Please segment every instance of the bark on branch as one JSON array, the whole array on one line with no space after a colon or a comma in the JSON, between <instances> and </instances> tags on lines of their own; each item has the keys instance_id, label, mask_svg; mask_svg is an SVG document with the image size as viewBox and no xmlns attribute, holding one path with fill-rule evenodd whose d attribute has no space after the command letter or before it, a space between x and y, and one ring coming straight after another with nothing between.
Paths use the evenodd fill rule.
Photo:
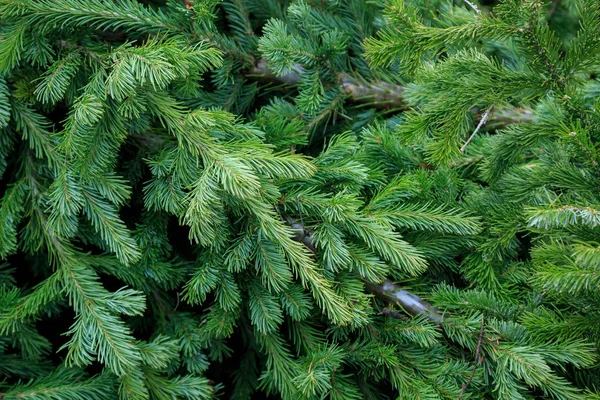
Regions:
<instances>
[{"instance_id":1,"label":"bark on branch","mask_svg":"<svg viewBox=\"0 0 600 400\"><path fill-rule=\"evenodd\" d=\"M367 290L374 294L386 302L399 306L407 313L414 316L425 316L434 323L439 324L443 322L443 317L434 306L420 298L420 297L405 290L388 279L382 284L370 282L365 282ZM311 252L316 253L317 250L309 234L304 225L293 218L285 216L285 220L295 234L293 239L305 245ZM384 313L389 314L390 312Z\"/></svg>"},{"instance_id":2,"label":"bark on branch","mask_svg":"<svg viewBox=\"0 0 600 400\"><path fill-rule=\"evenodd\" d=\"M349 101L359 104L372 104L375 108L398 109L405 109L406 105L403 98L403 87L383 81L367 82L354 77L346 73L341 73L337 75L339 88L349 96ZM280 76L273 74L269 68L269 64L267 60L261 59L256 61L254 67L247 71L246 77L269 82L294 86L299 83L303 73L303 69L301 65L296 65L287 74Z\"/></svg>"},{"instance_id":3,"label":"bark on branch","mask_svg":"<svg viewBox=\"0 0 600 400\"><path fill-rule=\"evenodd\" d=\"M384 284L376 284L368 282L366 284L367 289L372 293L389 303L394 304L399 306L412 316L425 316L434 323L439 324L443 322L443 317L433 305L422 299L418 296L403 289L389 280L385 280Z\"/></svg>"},{"instance_id":4,"label":"bark on branch","mask_svg":"<svg viewBox=\"0 0 600 400\"><path fill-rule=\"evenodd\" d=\"M404 110L408 108L404 100L404 86L381 81L368 82L352 76L346 73L339 73L338 78L339 88L348 95L348 101L357 104L368 104L375 108ZM245 78L272 83L279 85L294 86L298 85L305 70L298 63L287 73L280 76L276 75L270 70L268 60L260 59L255 62L253 67L246 72ZM499 129L512 123L521 122L531 122L533 115L532 111L528 109L515 107L495 107L487 116L487 126L492 129ZM472 112L481 113L485 110L476 110Z\"/></svg>"}]
</instances>

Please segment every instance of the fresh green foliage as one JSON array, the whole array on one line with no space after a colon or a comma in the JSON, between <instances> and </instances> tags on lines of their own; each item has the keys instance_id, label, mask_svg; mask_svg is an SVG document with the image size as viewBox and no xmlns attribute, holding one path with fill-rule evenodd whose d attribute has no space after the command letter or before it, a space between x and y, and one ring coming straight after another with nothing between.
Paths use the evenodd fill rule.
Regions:
<instances>
[{"instance_id":1,"label":"fresh green foliage","mask_svg":"<svg viewBox=\"0 0 600 400\"><path fill-rule=\"evenodd\" d=\"M459 0L325 0L0 0L0 265L0 399L209 399L213 398L354 399L579 399L600 398L598 347L600 343L600 168L600 81L600 11L595 0L554 1L504 0L485 7Z\"/></svg>"}]
</instances>

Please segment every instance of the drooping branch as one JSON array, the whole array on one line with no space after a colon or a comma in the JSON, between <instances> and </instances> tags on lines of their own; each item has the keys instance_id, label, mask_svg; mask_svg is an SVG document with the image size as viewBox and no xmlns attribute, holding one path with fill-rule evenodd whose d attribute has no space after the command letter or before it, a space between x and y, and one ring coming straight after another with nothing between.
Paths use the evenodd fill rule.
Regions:
<instances>
[{"instance_id":1,"label":"drooping branch","mask_svg":"<svg viewBox=\"0 0 600 400\"><path fill-rule=\"evenodd\" d=\"M386 302L399 306L407 313L414 316L425 316L434 323L439 324L443 322L443 317L434 306L420 298L420 297L405 290L388 279L387 278L383 284L370 282L365 282L367 290L374 294ZM316 253L317 250L309 234L310 232L306 230L304 225L293 218L289 217L284 217L286 222L295 233L293 239L305 245L311 252ZM384 314L392 314L389 310Z\"/></svg>"}]
</instances>

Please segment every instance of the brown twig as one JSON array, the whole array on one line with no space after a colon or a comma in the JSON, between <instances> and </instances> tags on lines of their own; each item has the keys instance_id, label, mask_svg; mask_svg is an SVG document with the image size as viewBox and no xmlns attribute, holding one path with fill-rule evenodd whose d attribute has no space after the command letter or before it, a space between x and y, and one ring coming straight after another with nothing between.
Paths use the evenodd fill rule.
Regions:
<instances>
[{"instance_id":1,"label":"brown twig","mask_svg":"<svg viewBox=\"0 0 600 400\"><path fill-rule=\"evenodd\" d=\"M368 82L354 78L347 74L340 74L338 77L341 88L349 97L352 102L360 104L369 104L378 108L406 109L407 107L404 101L403 96L404 89L402 86L382 81Z\"/></svg>"},{"instance_id":2,"label":"brown twig","mask_svg":"<svg viewBox=\"0 0 600 400\"><path fill-rule=\"evenodd\" d=\"M392 310L386 307L385 307L377 314L380 315L384 315L392 317L398 319L400 319L406 322L408 322L411 320L406 316L404 315L399 312Z\"/></svg>"},{"instance_id":3,"label":"brown twig","mask_svg":"<svg viewBox=\"0 0 600 400\"><path fill-rule=\"evenodd\" d=\"M339 73L338 78L340 90L347 94L346 100L352 103L368 105L380 109L389 109L404 110L409 108L404 99L404 86L382 81L368 82L345 73ZM243 75L248 79L272 83L289 87L297 86L300 82L304 73L302 66L297 64L286 73L279 76L270 71L268 60L259 59L254 62L254 66ZM499 129L511 124L519 122L530 122L533 117L533 113L530 109L507 106L495 107L487 115L487 124L495 129ZM472 113L478 113L478 109L473 109Z\"/></svg>"},{"instance_id":4,"label":"brown twig","mask_svg":"<svg viewBox=\"0 0 600 400\"><path fill-rule=\"evenodd\" d=\"M472 380L476 371L477 366L480 362L480 354L483 342L484 330L484 315L482 315L481 325L478 343L476 348L476 352L472 370L470 375L467 381L463 385L460 393L456 400L461 400L461 399L466 391Z\"/></svg>"}]
</instances>

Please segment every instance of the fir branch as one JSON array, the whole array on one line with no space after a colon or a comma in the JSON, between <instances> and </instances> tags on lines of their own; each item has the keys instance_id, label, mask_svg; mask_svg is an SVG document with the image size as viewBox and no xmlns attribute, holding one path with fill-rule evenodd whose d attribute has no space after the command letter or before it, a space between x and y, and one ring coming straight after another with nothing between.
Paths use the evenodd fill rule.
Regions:
<instances>
[{"instance_id":1,"label":"fir branch","mask_svg":"<svg viewBox=\"0 0 600 400\"><path fill-rule=\"evenodd\" d=\"M430 304L419 297L400 288L389 280L386 280L384 284L369 282L365 282L368 290L377 295L386 301L400 306L408 313L414 316L422 315L439 325L443 320L443 316ZM288 225L292 227L296 234L292 239L305 245L313 253L317 251L312 239L309 235L303 224L299 223L293 218L286 216L285 219Z\"/></svg>"},{"instance_id":2,"label":"fir branch","mask_svg":"<svg viewBox=\"0 0 600 400\"><path fill-rule=\"evenodd\" d=\"M391 109L399 111L409 109L404 94L405 90L403 85L382 81L374 81L370 82L346 73L339 73L337 77L340 91L347 95L346 102L387 110ZM268 60L258 59L252 67L243 74L248 79L273 83L285 89L289 89L298 85L303 77L304 71L301 65L297 64L285 73L278 75L271 71ZM494 108L493 105L486 110L487 116L483 121L496 129L501 129L510 124L530 121L534 112L528 108L508 106ZM478 113L475 108L473 112Z\"/></svg>"},{"instance_id":3,"label":"fir branch","mask_svg":"<svg viewBox=\"0 0 600 400\"><path fill-rule=\"evenodd\" d=\"M539 20L540 16L538 12L534 11L532 12L528 10L530 17L528 22L523 27L518 29L523 38L533 51L535 57L544 64L553 81L557 83L560 90L564 90L567 84L566 80L559 73L560 57L558 53L553 55L553 52L561 48L553 32L549 30L547 23L545 25L541 25ZM542 4L535 4L538 9Z\"/></svg>"}]
</instances>

